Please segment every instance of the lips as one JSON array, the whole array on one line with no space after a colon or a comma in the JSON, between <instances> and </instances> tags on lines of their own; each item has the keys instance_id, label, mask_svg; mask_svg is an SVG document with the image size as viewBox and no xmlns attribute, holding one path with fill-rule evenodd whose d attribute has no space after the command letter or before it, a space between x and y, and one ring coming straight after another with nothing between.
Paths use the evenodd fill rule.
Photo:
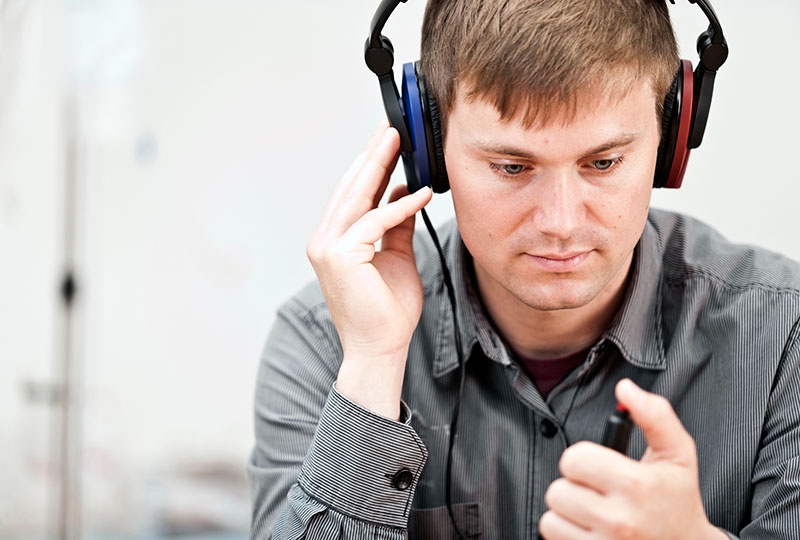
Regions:
<instances>
[{"instance_id":1,"label":"lips","mask_svg":"<svg viewBox=\"0 0 800 540\"><path fill-rule=\"evenodd\" d=\"M531 254L526 254L533 262L546 271L559 273L575 271L583 264L592 252L591 249L586 251L575 251L563 253Z\"/></svg>"},{"instance_id":2,"label":"lips","mask_svg":"<svg viewBox=\"0 0 800 540\"><path fill-rule=\"evenodd\" d=\"M591 250L585 250L583 251L574 251L569 253L557 254L538 254L532 256L554 260L566 260L574 258L587 253Z\"/></svg>"}]
</instances>

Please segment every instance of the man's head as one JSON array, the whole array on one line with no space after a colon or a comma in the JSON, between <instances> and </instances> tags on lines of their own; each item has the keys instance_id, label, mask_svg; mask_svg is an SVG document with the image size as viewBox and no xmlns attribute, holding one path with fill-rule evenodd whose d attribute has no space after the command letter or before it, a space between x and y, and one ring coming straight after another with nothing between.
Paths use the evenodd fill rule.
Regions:
<instances>
[{"instance_id":1,"label":"man's head","mask_svg":"<svg viewBox=\"0 0 800 540\"><path fill-rule=\"evenodd\" d=\"M617 294L626 278L633 251L645 224L661 129L660 116L664 99L680 62L665 3L659 0L611 0L604 2L576 2L572 0L449 1L431 0L424 16L421 65L428 89L438 99L444 131L444 150L452 194L462 237L473 258L482 293L541 310L580 308Z\"/></svg>"}]
</instances>

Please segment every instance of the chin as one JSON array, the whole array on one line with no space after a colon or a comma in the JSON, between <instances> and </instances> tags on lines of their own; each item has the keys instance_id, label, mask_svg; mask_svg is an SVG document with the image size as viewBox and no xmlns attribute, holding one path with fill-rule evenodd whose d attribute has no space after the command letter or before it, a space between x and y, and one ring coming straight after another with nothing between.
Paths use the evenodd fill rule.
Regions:
<instances>
[{"instance_id":1,"label":"chin","mask_svg":"<svg viewBox=\"0 0 800 540\"><path fill-rule=\"evenodd\" d=\"M599 291L592 283L577 283L572 281L553 284L531 286L527 284L521 287L514 287L508 288L509 292L528 307L542 311L553 311L582 308L592 302L600 294L602 287Z\"/></svg>"}]
</instances>

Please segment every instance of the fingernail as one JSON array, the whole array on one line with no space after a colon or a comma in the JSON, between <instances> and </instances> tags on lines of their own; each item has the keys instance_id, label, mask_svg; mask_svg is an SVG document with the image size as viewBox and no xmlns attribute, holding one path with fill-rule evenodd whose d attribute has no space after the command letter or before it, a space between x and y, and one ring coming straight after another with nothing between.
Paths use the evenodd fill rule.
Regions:
<instances>
[{"instance_id":1,"label":"fingernail","mask_svg":"<svg viewBox=\"0 0 800 540\"><path fill-rule=\"evenodd\" d=\"M621 392L626 395L628 404L635 408L641 407L646 396L645 391L630 379L623 379L621 382L622 385Z\"/></svg>"},{"instance_id":2,"label":"fingernail","mask_svg":"<svg viewBox=\"0 0 800 540\"><path fill-rule=\"evenodd\" d=\"M384 144L391 140L392 135L392 131L388 126L386 130L383 134L381 139L381 143Z\"/></svg>"},{"instance_id":3,"label":"fingernail","mask_svg":"<svg viewBox=\"0 0 800 540\"><path fill-rule=\"evenodd\" d=\"M425 186L423 187L418 189L415 193L416 194L421 198L428 196L428 193L432 191L430 187L429 186ZM423 195L418 195L421 194Z\"/></svg>"},{"instance_id":4,"label":"fingernail","mask_svg":"<svg viewBox=\"0 0 800 540\"><path fill-rule=\"evenodd\" d=\"M635 398L637 387L629 378L625 378L619 381L619 389L622 393L627 395L632 398Z\"/></svg>"}]
</instances>

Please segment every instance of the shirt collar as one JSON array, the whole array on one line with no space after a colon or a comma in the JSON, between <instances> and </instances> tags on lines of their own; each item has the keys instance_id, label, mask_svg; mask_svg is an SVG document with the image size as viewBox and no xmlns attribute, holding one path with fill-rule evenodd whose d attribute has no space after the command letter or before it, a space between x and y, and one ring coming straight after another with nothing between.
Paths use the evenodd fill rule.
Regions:
<instances>
[{"instance_id":1,"label":"shirt collar","mask_svg":"<svg viewBox=\"0 0 800 540\"><path fill-rule=\"evenodd\" d=\"M634 253L631 276L623 305L603 337L616 345L625 360L637 367L662 370L666 368L662 316L662 262L661 249L658 235L649 218Z\"/></svg>"},{"instance_id":2,"label":"shirt collar","mask_svg":"<svg viewBox=\"0 0 800 540\"><path fill-rule=\"evenodd\" d=\"M634 251L631 275L623 305L599 342L609 341L615 344L626 361L640 368L665 369L665 358L662 328L661 280L661 259L658 235L648 219L642 235ZM479 295L474 285L471 256L464 245L454 220L445 242L446 258L450 267L455 292L463 358L467 361L471 357L475 344L479 345L486 357L503 365L508 365L513 361L505 345L487 318ZM452 345L453 339L452 314L449 302L445 301L446 306L440 320L438 353L434 361L434 377L443 376L458 367L458 358Z\"/></svg>"}]
</instances>

